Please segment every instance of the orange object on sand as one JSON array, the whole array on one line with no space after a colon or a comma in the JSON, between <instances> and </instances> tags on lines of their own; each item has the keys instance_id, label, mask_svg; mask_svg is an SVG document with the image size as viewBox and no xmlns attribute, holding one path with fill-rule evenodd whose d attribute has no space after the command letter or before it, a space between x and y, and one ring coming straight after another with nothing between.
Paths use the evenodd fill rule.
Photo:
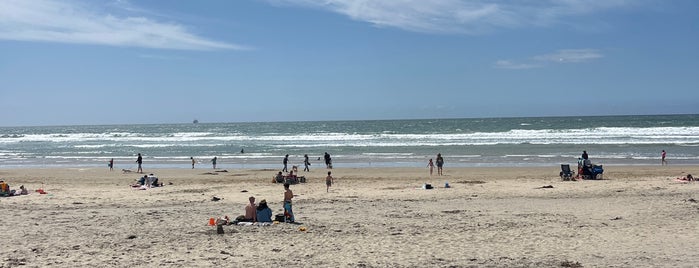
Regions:
<instances>
[{"instance_id":1,"label":"orange object on sand","mask_svg":"<svg viewBox=\"0 0 699 268\"><path fill-rule=\"evenodd\" d=\"M216 225L215 222L216 224L215 218L213 218L213 217L209 219L209 224L207 225L212 226Z\"/></svg>"},{"instance_id":2,"label":"orange object on sand","mask_svg":"<svg viewBox=\"0 0 699 268\"><path fill-rule=\"evenodd\" d=\"M47 192L46 192L42 189L38 189L35 191L41 194L47 194Z\"/></svg>"}]
</instances>

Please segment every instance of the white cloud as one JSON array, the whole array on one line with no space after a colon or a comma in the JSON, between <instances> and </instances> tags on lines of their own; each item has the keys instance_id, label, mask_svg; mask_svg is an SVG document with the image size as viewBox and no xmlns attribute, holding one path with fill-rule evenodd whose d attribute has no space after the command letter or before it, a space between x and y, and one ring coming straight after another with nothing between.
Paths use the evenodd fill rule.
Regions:
<instances>
[{"instance_id":1,"label":"white cloud","mask_svg":"<svg viewBox=\"0 0 699 268\"><path fill-rule=\"evenodd\" d=\"M574 63L585 62L604 57L598 50L594 49L562 49L550 54L541 55L533 57L534 60L561 63Z\"/></svg>"},{"instance_id":2,"label":"white cloud","mask_svg":"<svg viewBox=\"0 0 699 268\"><path fill-rule=\"evenodd\" d=\"M493 65L493 67L501 69L529 69L541 67L540 65L523 63L519 63L508 60L497 60Z\"/></svg>"},{"instance_id":3,"label":"white cloud","mask_svg":"<svg viewBox=\"0 0 699 268\"><path fill-rule=\"evenodd\" d=\"M118 16L98 11L98 7L88 5L87 3L67 0L60 1L52 0L1 0L0 5L0 40L32 41L106 45L111 46L123 46L165 49L200 50L233 49L247 49L243 46L211 40L198 36L182 25L161 22L141 16ZM133 10L121 9L113 12L124 12L133 14ZM116 7L120 5L105 5L100 8Z\"/></svg>"},{"instance_id":4,"label":"white cloud","mask_svg":"<svg viewBox=\"0 0 699 268\"><path fill-rule=\"evenodd\" d=\"M547 26L557 23L570 17L584 15L602 11L629 7L653 0L546 0L534 1L510 0L359 0L266 0L274 4L302 6L327 10L348 16L354 20L368 22L380 27L392 27L410 31L422 32L453 33L479 33L497 28L510 28L528 26Z\"/></svg>"},{"instance_id":5,"label":"white cloud","mask_svg":"<svg viewBox=\"0 0 699 268\"><path fill-rule=\"evenodd\" d=\"M503 69L528 69L542 67L548 63L553 64L578 63L582 63L605 57L598 49L562 49L551 53L540 55L536 55L525 61L525 63L517 62L510 60L499 60L493 63L493 67Z\"/></svg>"}]
</instances>

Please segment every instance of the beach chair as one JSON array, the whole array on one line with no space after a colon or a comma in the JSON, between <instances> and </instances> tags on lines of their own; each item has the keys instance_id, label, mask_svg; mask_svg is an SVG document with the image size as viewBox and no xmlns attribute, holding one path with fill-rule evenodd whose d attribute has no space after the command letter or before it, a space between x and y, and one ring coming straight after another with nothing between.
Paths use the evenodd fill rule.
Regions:
<instances>
[{"instance_id":1,"label":"beach chair","mask_svg":"<svg viewBox=\"0 0 699 268\"><path fill-rule=\"evenodd\" d=\"M569 164L561 164L561 171L559 174L562 180L567 181L572 180L574 173L575 172L571 171L570 166Z\"/></svg>"}]
</instances>

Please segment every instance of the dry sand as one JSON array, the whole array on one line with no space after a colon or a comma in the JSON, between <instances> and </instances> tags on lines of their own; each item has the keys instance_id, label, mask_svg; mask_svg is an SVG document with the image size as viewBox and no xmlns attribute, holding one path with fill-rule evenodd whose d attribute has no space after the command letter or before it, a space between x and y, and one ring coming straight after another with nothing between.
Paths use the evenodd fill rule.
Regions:
<instances>
[{"instance_id":1,"label":"dry sand","mask_svg":"<svg viewBox=\"0 0 699 268\"><path fill-rule=\"evenodd\" d=\"M2 232L0 267L131 267L135 266L194 267L510 267L695 267L699 265L697 226L699 219L699 183L679 183L674 178L699 171L695 166L605 166L605 179L597 181L560 181L558 168L473 168L445 169L445 176L429 176L426 169L370 168L332 170L337 182L326 194L324 179L327 169L316 169L304 174L309 182L291 186L295 194L294 210L299 224L278 224L270 226L224 226L225 234L216 234L215 227L207 226L209 217L241 215L248 196L267 200L275 214L282 211L283 186L270 182L275 170L234 170L213 173L211 169L181 169L145 170L155 173L167 186L143 191L127 187L140 175L96 168L36 169L0 169L0 174L15 190L22 184L33 190L43 187L49 194L0 198ZM419 189L425 182L437 187L432 190ZM453 188L443 188L447 180ZM214 195L222 200L212 202Z\"/></svg>"}]
</instances>

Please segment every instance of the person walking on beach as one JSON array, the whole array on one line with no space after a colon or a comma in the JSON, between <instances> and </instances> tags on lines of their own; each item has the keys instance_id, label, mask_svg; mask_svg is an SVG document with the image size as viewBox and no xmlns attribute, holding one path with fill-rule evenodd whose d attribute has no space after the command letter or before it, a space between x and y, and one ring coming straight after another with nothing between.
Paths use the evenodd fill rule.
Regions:
<instances>
[{"instance_id":1,"label":"person walking on beach","mask_svg":"<svg viewBox=\"0 0 699 268\"><path fill-rule=\"evenodd\" d=\"M283 160L283 167L282 171L284 172L288 172L287 166L288 162L288 158L289 156L290 155L286 154Z\"/></svg>"},{"instance_id":2,"label":"person walking on beach","mask_svg":"<svg viewBox=\"0 0 699 268\"><path fill-rule=\"evenodd\" d=\"M194 158L192 157L190 157L191 161L192 169L196 168L195 167L195 164L196 162Z\"/></svg>"},{"instance_id":3,"label":"person walking on beach","mask_svg":"<svg viewBox=\"0 0 699 268\"><path fill-rule=\"evenodd\" d=\"M304 171L310 172L309 166L311 165L309 161L309 158L307 154L305 154L304 157Z\"/></svg>"},{"instance_id":4,"label":"person walking on beach","mask_svg":"<svg viewBox=\"0 0 699 268\"><path fill-rule=\"evenodd\" d=\"M326 152L325 151L324 158L326 166L326 168L331 169L332 169L332 162L330 154L329 154Z\"/></svg>"},{"instance_id":5,"label":"person walking on beach","mask_svg":"<svg viewBox=\"0 0 699 268\"><path fill-rule=\"evenodd\" d=\"M438 171L438 175L443 175L443 168L444 160L440 153L438 153L436 160L437 167Z\"/></svg>"},{"instance_id":6,"label":"person walking on beach","mask_svg":"<svg viewBox=\"0 0 699 268\"><path fill-rule=\"evenodd\" d=\"M136 162L138 166L137 171L137 173L143 173L142 166L142 158L141 153L138 153L137 159Z\"/></svg>"},{"instance_id":7,"label":"person walking on beach","mask_svg":"<svg viewBox=\"0 0 699 268\"><path fill-rule=\"evenodd\" d=\"M666 156L666 151L664 150L662 150L661 155L661 165L667 165Z\"/></svg>"},{"instance_id":8,"label":"person walking on beach","mask_svg":"<svg viewBox=\"0 0 699 268\"><path fill-rule=\"evenodd\" d=\"M429 172L431 177L433 175L433 171L434 167L433 159L429 159L427 166L428 168L429 166Z\"/></svg>"},{"instance_id":9,"label":"person walking on beach","mask_svg":"<svg viewBox=\"0 0 699 268\"><path fill-rule=\"evenodd\" d=\"M217 159L216 155L212 160L211 158L212 166L213 164L213 169L216 169Z\"/></svg>"},{"instance_id":10,"label":"person walking on beach","mask_svg":"<svg viewBox=\"0 0 699 268\"><path fill-rule=\"evenodd\" d=\"M114 164L114 160L112 157L109 162L108 163L108 164L110 171L113 171Z\"/></svg>"},{"instance_id":11,"label":"person walking on beach","mask_svg":"<svg viewBox=\"0 0 699 268\"><path fill-rule=\"evenodd\" d=\"M332 185L334 181L333 176L332 178L331 173L332 172L328 171L326 179L326 192L329 192L329 189Z\"/></svg>"},{"instance_id":12,"label":"person walking on beach","mask_svg":"<svg viewBox=\"0 0 699 268\"><path fill-rule=\"evenodd\" d=\"M284 211L285 221L291 223L295 221L294 215L292 209L292 203L293 193L290 189L289 187L289 183L285 183L284 186L285 191L284 194L284 206L283 204Z\"/></svg>"}]
</instances>

